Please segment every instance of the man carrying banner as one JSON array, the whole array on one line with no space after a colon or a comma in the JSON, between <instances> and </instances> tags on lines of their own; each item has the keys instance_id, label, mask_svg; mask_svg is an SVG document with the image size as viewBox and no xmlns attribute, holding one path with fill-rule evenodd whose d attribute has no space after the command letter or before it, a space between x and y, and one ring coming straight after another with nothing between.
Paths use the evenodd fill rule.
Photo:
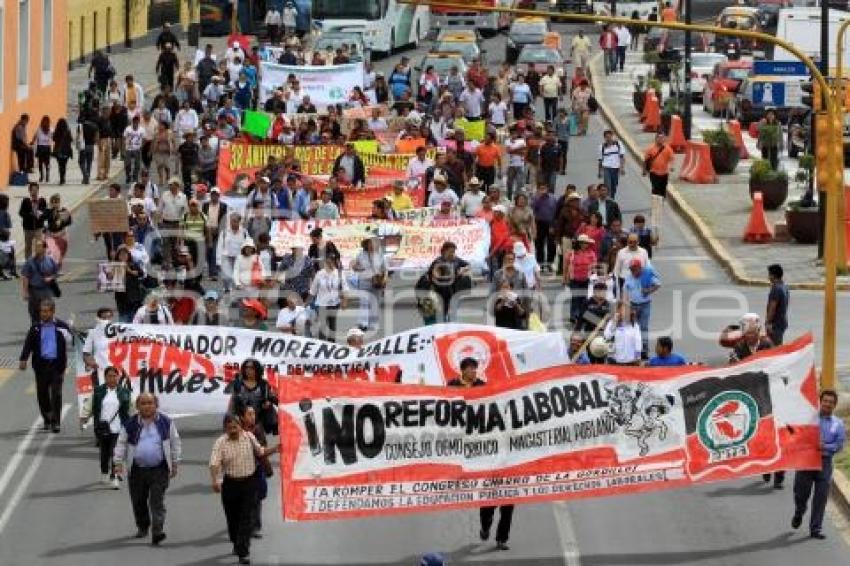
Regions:
<instances>
[{"instance_id":1,"label":"man carrying banner","mask_svg":"<svg viewBox=\"0 0 850 566\"><path fill-rule=\"evenodd\" d=\"M838 401L837 393L832 390L823 390L820 396L820 409L819 420L822 463L821 470L800 470L796 472L794 482L794 493L795 511L792 520L792 527L797 530L801 525L808 501L814 487L814 494L810 519L810 538L821 540L826 538L822 531L822 525L831 483L833 468L833 457L844 448L846 433L843 421L833 413Z\"/></svg>"},{"instance_id":2,"label":"man carrying banner","mask_svg":"<svg viewBox=\"0 0 850 566\"><path fill-rule=\"evenodd\" d=\"M479 364L475 358L467 357L460 362L461 376L448 382L448 387L472 387L483 386L487 383L476 375ZM496 533L496 549L501 550L509 550L507 543L510 533L514 505L500 505L499 510L499 520ZM479 534L482 541L488 540L496 509L496 506L485 506L480 508L480 530Z\"/></svg>"}]
</instances>

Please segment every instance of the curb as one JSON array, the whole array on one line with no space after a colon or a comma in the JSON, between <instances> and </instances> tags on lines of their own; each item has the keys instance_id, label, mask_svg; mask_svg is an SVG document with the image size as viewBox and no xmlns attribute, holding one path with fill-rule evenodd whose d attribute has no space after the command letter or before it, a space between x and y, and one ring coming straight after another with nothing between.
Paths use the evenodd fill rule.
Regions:
<instances>
[{"instance_id":1,"label":"curb","mask_svg":"<svg viewBox=\"0 0 850 566\"><path fill-rule=\"evenodd\" d=\"M834 469L831 488L831 492L832 500L836 505L844 517L850 518L850 481L841 470Z\"/></svg>"},{"instance_id":2,"label":"curb","mask_svg":"<svg viewBox=\"0 0 850 566\"><path fill-rule=\"evenodd\" d=\"M770 282L766 279L749 277L740 263L713 234L710 229L686 200L679 192L675 183L671 180L668 184L667 199L676 211L685 221L708 251L737 285L756 287L770 287ZM597 94L596 98L601 113L619 138L623 141L634 159L641 163L643 159L642 149L601 97ZM597 78L601 53L597 53L590 61L592 89L596 93L602 92ZM787 284L790 289L799 290L823 291L825 285L821 282L813 281ZM850 284L839 283L837 289L843 291L850 290Z\"/></svg>"}]
</instances>

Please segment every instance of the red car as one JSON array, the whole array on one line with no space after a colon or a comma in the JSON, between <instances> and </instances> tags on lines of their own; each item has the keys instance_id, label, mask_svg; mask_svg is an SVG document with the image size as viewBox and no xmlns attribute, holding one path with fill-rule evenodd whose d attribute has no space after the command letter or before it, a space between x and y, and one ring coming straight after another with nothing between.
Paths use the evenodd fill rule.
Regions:
<instances>
[{"instance_id":1,"label":"red car","mask_svg":"<svg viewBox=\"0 0 850 566\"><path fill-rule=\"evenodd\" d=\"M742 80L746 78L752 74L753 66L752 60L738 60L715 64L712 74L707 78L703 94L703 109L713 116L718 116L728 109L729 102Z\"/></svg>"}]
</instances>

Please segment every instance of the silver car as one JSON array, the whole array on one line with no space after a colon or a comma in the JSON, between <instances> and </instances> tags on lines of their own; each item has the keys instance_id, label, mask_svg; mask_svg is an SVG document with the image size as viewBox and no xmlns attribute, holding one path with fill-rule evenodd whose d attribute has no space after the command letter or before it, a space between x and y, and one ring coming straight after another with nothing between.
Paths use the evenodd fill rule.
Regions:
<instances>
[{"instance_id":1,"label":"silver car","mask_svg":"<svg viewBox=\"0 0 850 566\"><path fill-rule=\"evenodd\" d=\"M710 77L714 69L716 64L728 62L725 54L719 53L699 53L692 53L691 62L691 96L692 100L701 100L703 95L708 77ZM679 66L678 72L680 85L684 85L684 64Z\"/></svg>"}]
</instances>

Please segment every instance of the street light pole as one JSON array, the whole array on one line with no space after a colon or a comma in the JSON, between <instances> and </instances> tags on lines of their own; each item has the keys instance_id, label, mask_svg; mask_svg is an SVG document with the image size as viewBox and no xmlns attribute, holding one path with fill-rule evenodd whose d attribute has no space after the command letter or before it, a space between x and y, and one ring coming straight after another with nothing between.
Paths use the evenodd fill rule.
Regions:
<instances>
[{"instance_id":1,"label":"street light pole","mask_svg":"<svg viewBox=\"0 0 850 566\"><path fill-rule=\"evenodd\" d=\"M821 73L825 76L829 76L829 49L830 45L829 38L829 2L825 0L821 0L820 5L821 9L820 44L820 67ZM827 207L827 191L822 187L818 187L819 191L818 195L819 201L818 214L821 228L818 241L818 258L824 258L824 243L826 239L826 223L825 218ZM822 93L822 97L829 97L830 93L827 91ZM817 141L813 139L813 151L815 150L814 145ZM814 112L813 117L812 127L814 127Z\"/></svg>"},{"instance_id":2,"label":"street light pole","mask_svg":"<svg viewBox=\"0 0 850 566\"><path fill-rule=\"evenodd\" d=\"M685 94L683 118L683 131L685 139L690 140L692 132L692 110L691 106L692 94L692 80L691 76L692 68L691 60L692 54L692 33L689 28L685 32L684 76L684 86ZM685 0L684 8L685 8L684 20L686 25L691 25L691 0Z\"/></svg>"}]
</instances>

